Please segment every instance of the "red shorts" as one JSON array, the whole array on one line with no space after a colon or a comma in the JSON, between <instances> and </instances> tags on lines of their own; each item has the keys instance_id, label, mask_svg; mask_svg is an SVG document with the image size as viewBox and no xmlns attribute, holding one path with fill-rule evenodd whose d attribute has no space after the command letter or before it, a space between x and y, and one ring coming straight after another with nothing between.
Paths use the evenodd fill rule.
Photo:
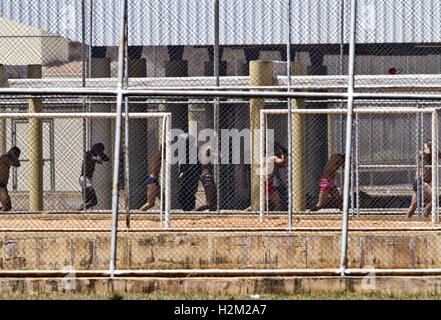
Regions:
<instances>
[{"instance_id":1,"label":"red shorts","mask_svg":"<svg viewBox=\"0 0 441 320\"><path fill-rule=\"evenodd\" d=\"M320 189L320 191L331 191L335 189L336 187L333 182L332 180L322 179L321 179L319 183Z\"/></svg>"},{"instance_id":2,"label":"red shorts","mask_svg":"<svg viewBox=\"0 0 441 320\"><path fill-rule=\"evenodd\" d=\"M271 195L274 191L275 193L276 189L272 184L266 183L265 184L265 193L269 195Z\"/></svg>"}]
</instances>

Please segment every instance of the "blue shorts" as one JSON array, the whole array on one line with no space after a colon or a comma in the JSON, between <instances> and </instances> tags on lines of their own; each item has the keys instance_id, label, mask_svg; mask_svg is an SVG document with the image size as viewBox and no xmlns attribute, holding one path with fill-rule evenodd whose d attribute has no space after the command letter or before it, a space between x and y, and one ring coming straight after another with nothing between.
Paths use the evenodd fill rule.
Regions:
<instances>
[{"instance_id":1,"label":"blue shorts","mask_svg":"<svg viewBox=\"0 0 441 320\"><path fill-rule=\"evenodd\" d=\"M153 183L159 185L159 183L158 179L150 177L151 176L148 176L144 183L144 185L148 185Z\"/></svg>"}]
</instances>

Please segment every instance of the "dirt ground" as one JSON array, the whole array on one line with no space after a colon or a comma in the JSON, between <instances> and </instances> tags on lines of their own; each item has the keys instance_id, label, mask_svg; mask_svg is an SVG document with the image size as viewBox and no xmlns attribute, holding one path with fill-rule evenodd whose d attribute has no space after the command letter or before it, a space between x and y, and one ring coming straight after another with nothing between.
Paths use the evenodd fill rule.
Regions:
<instances>
[{"instance_id":1,"label":"dirt ground","mask_svg":"<svg viewBox=\"0 0 441 320\"><path fill-rule=\"evenodd\" d=\"M230 229L288 229L288 216L284 214L265 214L261 223L259 214L220 214L205 212L193 213L172 213L170 217L170 228L177 229L217 229L221 228ZM30 214L4 213L0 215L0 230L15 229L45 229L49 230L92 229L111 229L111 213L52 213ZM404 214L367 214L349 218L349 229L368 228L385 229L417 227L426 228L430 227L441 228L441 223L432 224L430 218L423 219L416 216L409 220L405 219ZM293 214L292 221L292 228L325 228L340 229L342 225L342 214L319 213L310 214ZM135 213L130 215L130 229L156 229L165 228L165 215L161 218L160 214L142 213ZM118 228L126 228L126 214L119 214Z\"/></svg>"}]
</instances>

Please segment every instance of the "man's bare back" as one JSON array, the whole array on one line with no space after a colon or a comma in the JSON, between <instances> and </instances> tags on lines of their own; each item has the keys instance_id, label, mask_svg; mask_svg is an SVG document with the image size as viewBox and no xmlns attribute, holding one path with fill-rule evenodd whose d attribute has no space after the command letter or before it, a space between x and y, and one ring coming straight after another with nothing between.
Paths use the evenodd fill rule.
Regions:
<instances>
[{"instance_id":1,"label":"man's bare back","mask_svg":"<svg viewBox=\"0 0 441 320\"><path fill-rule=\"evenodd\" d=\"M322 173L321 179L334 180L337 172L340 167L344 164L344 157L342 162L342 155L338 154L333 154L328 161L325 166Z\"/></svg>"}]
</instances>

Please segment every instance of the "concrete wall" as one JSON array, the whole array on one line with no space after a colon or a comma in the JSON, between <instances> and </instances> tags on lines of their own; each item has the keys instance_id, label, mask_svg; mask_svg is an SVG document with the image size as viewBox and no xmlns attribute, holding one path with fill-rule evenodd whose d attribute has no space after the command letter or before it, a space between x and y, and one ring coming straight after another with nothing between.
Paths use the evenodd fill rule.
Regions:
<instances>
[{"instance_id":1,"label":"concrete wall","mask_svg":"<svg viewBox=\"0 0 441 320\"><path fill-rule=\"evenodd\" d=\"M340 261L340 233L334 232L313 233L303 232L290 233L286 232L236 232L232 233L168 232L133 232L119 234L117 252L117 268L125 270L138 269L264 269L321 269L338 268ZM0 270L60 270L70 265L77 270L107 270L109 263L110 232L96 233L15 233L3 232L0 237ZM425 232L349 232L348 263L349 268L408 269L441 268L441 233L433 231Z\"/></svg>"}]
</instances>

